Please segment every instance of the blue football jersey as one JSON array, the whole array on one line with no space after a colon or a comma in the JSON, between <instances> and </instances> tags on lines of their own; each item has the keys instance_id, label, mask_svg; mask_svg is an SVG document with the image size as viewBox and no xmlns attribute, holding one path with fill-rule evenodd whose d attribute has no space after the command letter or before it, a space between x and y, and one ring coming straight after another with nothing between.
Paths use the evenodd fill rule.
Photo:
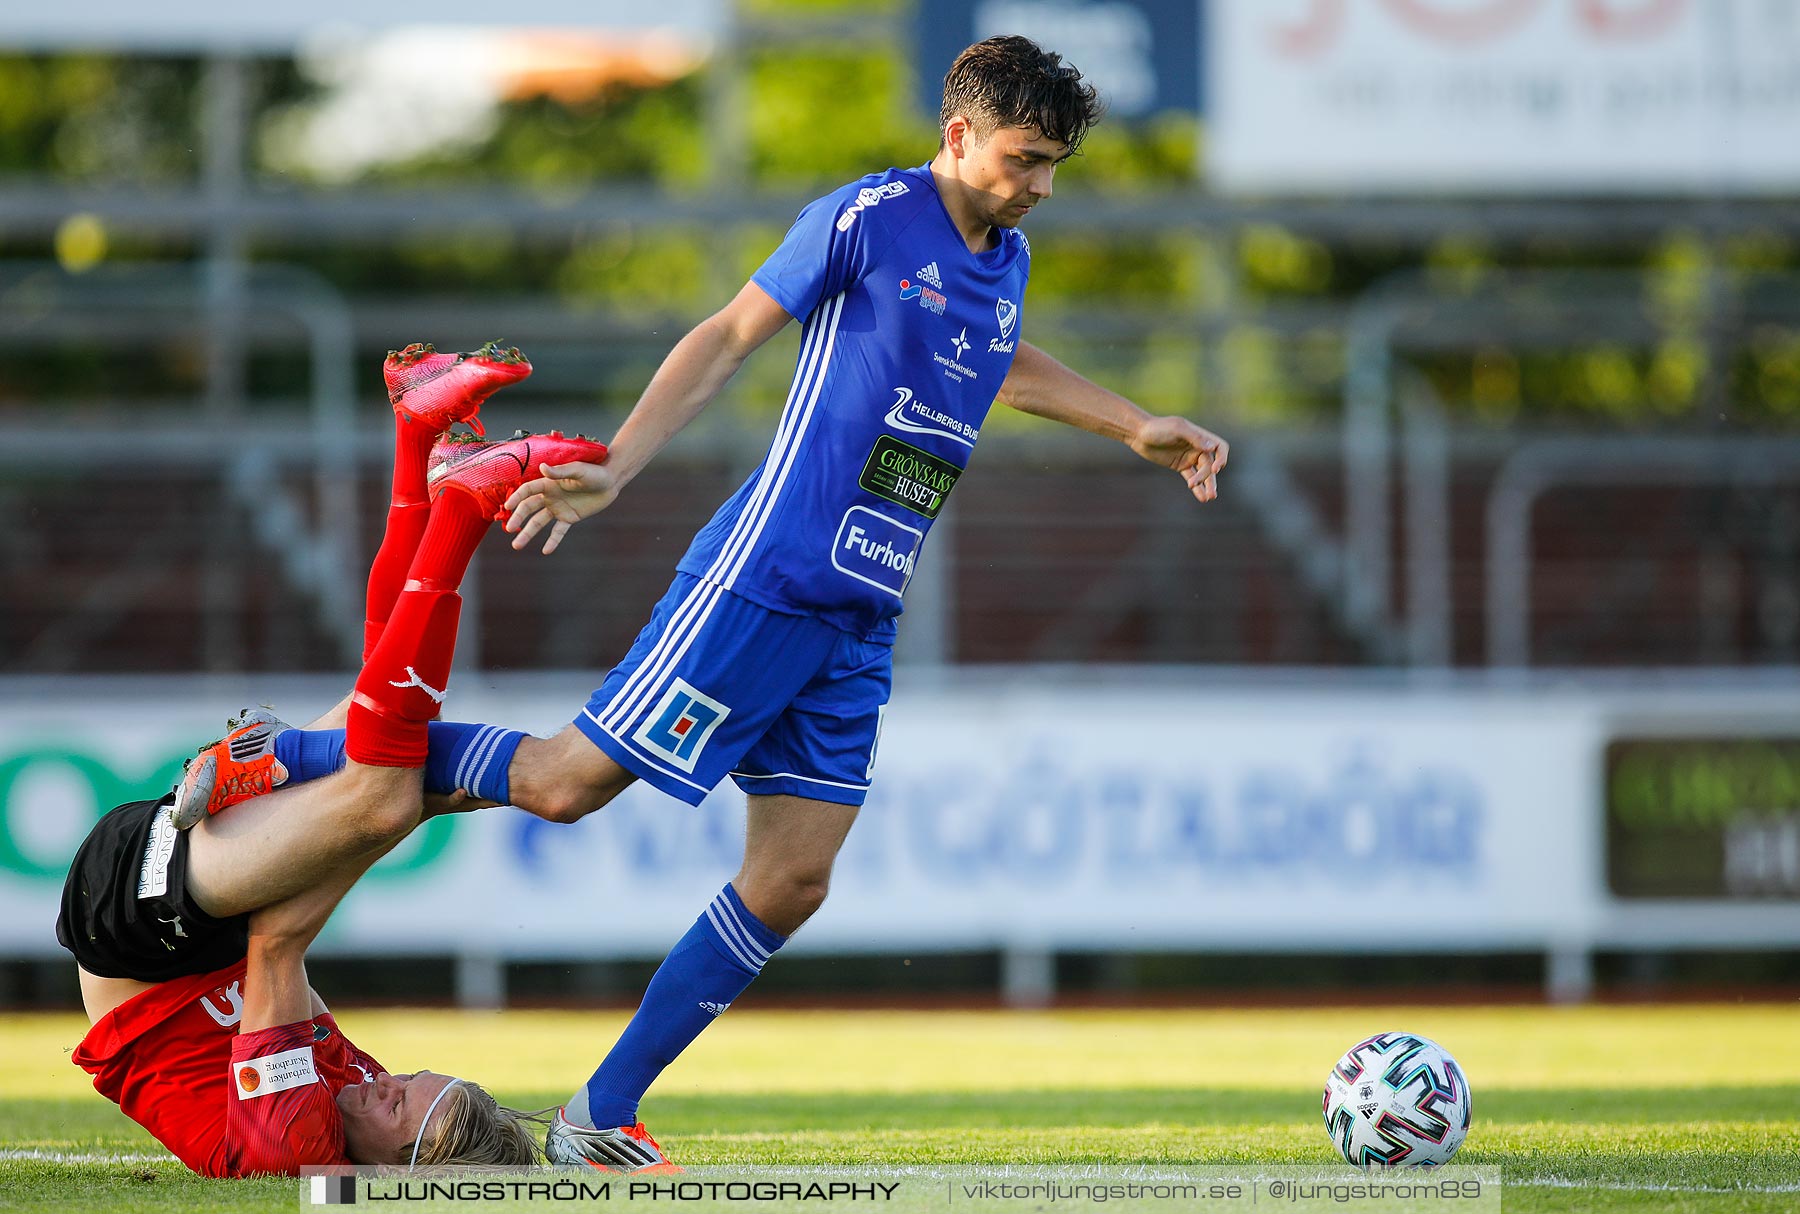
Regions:
<instances>
[{"instance_id":1,"label":"blue football jersey","mask_svg":"<svg viewBox=\"0 0 1800 1214\"><path fill-rule=\"evenodd\" d=\"M867 176L810 204L752 280L804 326L796 370L771 447L760 466L696 537L678 568L772 609L813 615L856 635L890 638L926 536L967 462L1020 339L1022 305L1029 268L1029 245L1018 230L1001 229L995 247L972 254L942 203L928 166Z\"/></svg>"}]
</instances>

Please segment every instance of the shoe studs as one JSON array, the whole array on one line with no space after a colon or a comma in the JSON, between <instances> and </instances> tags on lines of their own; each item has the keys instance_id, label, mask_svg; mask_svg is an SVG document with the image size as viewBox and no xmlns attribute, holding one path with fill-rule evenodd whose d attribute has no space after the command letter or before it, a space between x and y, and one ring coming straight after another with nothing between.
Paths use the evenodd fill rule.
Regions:
<instances>
[{"instance_id":1,"label":"shoe studs","mask_svg":"<svg viewBox=\"0 0 1800 1214\"><path fill-rule=\"evenodd\" d=\"M491 361L515 365L522 365L527 361L517 346L504 346L498 339L488 341L476 350L463 357L482 357Z\"/></svg>"},{"instance_id":2,"label":"shoe studs","mask_svg":"<svg viewBox=\"0 0 1800 1214\"><path fill-rule=\"evenodd\" d=\"M414 342L397 351L388 351L387 361L401 367L410 367L436 354L435 347L430 343Z\"/></svg>"}]
</instances>

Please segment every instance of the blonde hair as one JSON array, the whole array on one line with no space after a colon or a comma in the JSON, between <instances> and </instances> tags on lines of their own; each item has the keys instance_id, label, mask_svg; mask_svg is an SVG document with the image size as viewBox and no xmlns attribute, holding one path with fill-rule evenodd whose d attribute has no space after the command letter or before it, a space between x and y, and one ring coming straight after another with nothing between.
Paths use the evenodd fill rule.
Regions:
<instances>
[{"instance_id":1,"label":"blonde hair","mask_svg":"<svg viewBox=\"0 0 1800 1214\"><path fill-rule=\"evenodd\" d=\"M421 1146L417 1160L418 1167L449 1166L530 1167L543 1158L534 1131L527 1128L532 1116L500 1104L480 1086L466 1080L446 1096L436 1132Z\"/></svg>"}]
</instances>

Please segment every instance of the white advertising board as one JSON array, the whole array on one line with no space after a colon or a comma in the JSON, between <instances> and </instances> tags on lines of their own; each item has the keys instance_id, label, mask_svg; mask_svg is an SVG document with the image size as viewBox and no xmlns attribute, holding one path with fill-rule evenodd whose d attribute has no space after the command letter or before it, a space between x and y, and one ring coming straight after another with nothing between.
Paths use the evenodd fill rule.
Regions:
<instances>
[{"instance_id":1,"label":"white advertising board","mask_svg":"<svg viewBox=\"0 0 1800 1214\"><path fill-rule=\"evenodd\" d=\"M1598 889L1596 763L1603 744L1588 708L1518 696L1222 690L1123 676L1073 685L1018 678L901 693L887 715L873 794L839 862L831 898L795 944L818 951L979 948L1369 949L1545 946L1591 919ZM346 953L482 953L513 957L656 956L685 929L738 864L744 799L728 783L696 811L641 785L577 826L554 826L509 809L436 820L381 864L344 903L318 947ZM0 714L0 955L52 955L51 925L67 857L101 811L163 786L233 699L145 689L12 701ZM503 689L456 695L455 715L553 731L586 693L577 675L566 696ZM277 698L289 711L327 702L311 691Z\"/></svg>"},{"instance_id":2,"label":"white advertising board","mask_svg":"<svg viewBox=\"0 0 1800 1214\"><path fill-rule=\"evenodd\" d=\"M1496 193L1757 192L1793 190L1800 177L1800 0L1236 0L1210 0L1205 40L1209 176L1220 189L1255 193L1426 190Z\"/></svg>"}]
</instances>

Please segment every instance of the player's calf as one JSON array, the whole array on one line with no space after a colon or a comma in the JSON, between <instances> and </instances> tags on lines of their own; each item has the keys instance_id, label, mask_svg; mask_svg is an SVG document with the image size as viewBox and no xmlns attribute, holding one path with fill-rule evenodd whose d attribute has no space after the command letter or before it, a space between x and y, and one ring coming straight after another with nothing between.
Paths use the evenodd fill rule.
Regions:
<instances>
[{"instance_id":1,"label":"player's calf","mask_svg":"<svg viewBox=\"0 0 1800 1214\"><path fill-rule=\"evenodd\" d=\"M415 769L364 765L351 761L336 778L335 804L328 817L332 829L360 843L364 850L397 843L418 826L425 816L422 781Z\"/></svg>"},{"instance_id":2,"label":"player's calf","mask_svg":"<svg viewBox=\"0 0 1800 1214\"><path fill-rule=\"evenodd\" d=\"M187 879L190 891L205 913L221 918L252 911L313 889L376 850L392 845L417 824L422 814L421 781L417 769L373 768L352 764L336 776L308 785L287 788L233 806L205 820L185 837L189 842Z\"/></svg>"},{"instance_id":3,"label":"player's calf","mask_svg":"<svg viewBox=\"0 0 1800 1214\"><path fill-rule=\"evenodd\" d=\"M752 912L776 932L791 934L818 910L827 897L835 859L859 811L856 806L783 795L750 797L746 841L742 867L732 883Z\"/></svg>"}]
</instances>

